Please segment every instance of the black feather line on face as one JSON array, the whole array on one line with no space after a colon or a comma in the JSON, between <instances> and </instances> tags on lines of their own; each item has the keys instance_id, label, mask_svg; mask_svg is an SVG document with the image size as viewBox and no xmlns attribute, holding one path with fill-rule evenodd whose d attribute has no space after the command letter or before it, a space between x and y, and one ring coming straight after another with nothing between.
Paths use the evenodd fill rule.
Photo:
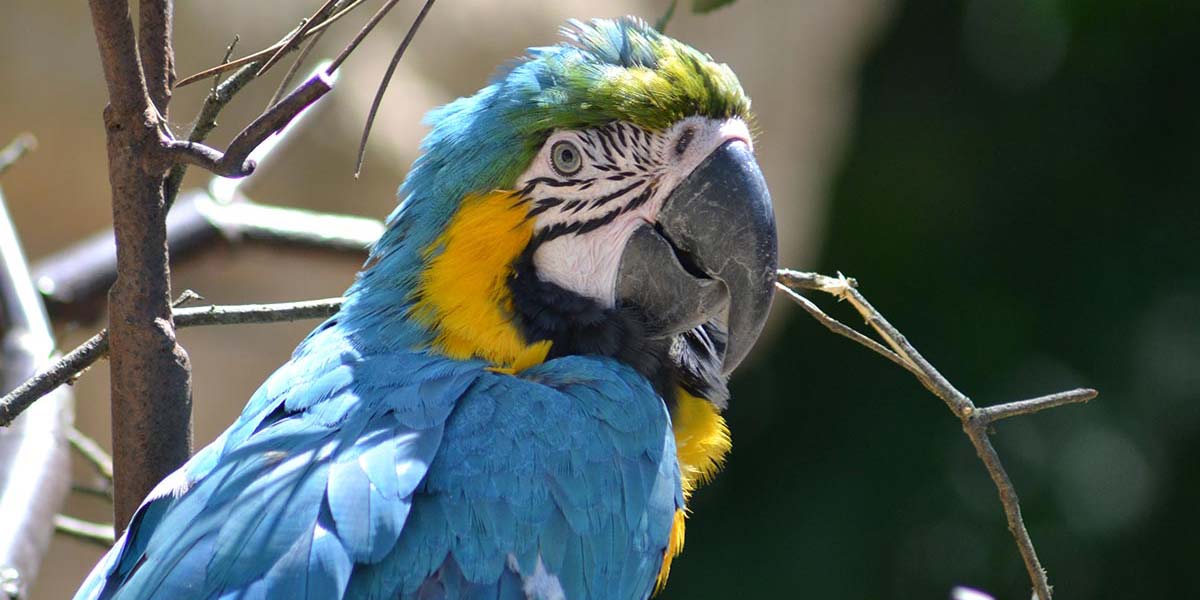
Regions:
<instances>
[{"instance_id":1,"label":"black feather line on face","mask_svg":"<svg viewBox=\"0 0 1200 600\"><path fill-rule=\"evenodd\" d=\"M711 402L721 409L725 408L729 396L725 378L721 373L721 363L725 345L725 336L717 327L706 325L672 338L653 338L647 335L644 316L634 307L605 308L596 301L539 278L533 262L533 252L527 248L514 264L514 271L508 282L513 301L515 321L527 344L549 340L552 344L546 360L569 355L607 356L620 361L645 376L671 409L675 405L679 387L694 396Z\"/></svg>"}]
</instances>

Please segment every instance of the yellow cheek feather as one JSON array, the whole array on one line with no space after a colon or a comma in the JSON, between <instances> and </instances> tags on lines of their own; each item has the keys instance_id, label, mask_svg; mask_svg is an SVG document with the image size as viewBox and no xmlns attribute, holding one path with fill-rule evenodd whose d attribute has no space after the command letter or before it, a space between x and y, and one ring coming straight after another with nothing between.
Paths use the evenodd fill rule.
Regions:
<instances>
[{"instance_id":1,"label":"yellow cheek feather","mask_svg":"<svg viewBox=\"0 0 1200 600\"><path fill-rule=\"evenodd\" d=\"M543 362L550 348L549 340L527 345L513 322L513 306L508 281L513 272L512 263L527 246L533 234L533 222L526 218L528 207L511 192L497 191L465 198L443 233L426 251L433 258L423 273L412 312L413 318L436 333L433 348L453 359L479 358L492 363L499 370L513 372Z\"/></svg>"},{"instance_id":2,"label":"yellow cheek feather","mask_svg":"<svg viewBox=\"0 0 1200 600\"><path fill-rule=\"evenodd\" d=\"M706 483L719 471L731 446L730 434L726 423L712 403L679 389L676 403L672 411L672 423L681 475L681 487L686 502L697 487ZM668 545L656 584L656 593L665 586L673 560L682 550L684 542L686 512L679 509L675 515Z\"/></svg>"},{"instance_id":3,"label":"yellow cheek feather","mask_svg":"<svg viewBox=\"0 0 1200 600\"><path fill-rule=\"evenodd\" d=\"M512 192L499 191L466 198L445 231L427 251L432 258L422 275L411 315L435 333L433 348L454 359L479 358L491 362L497 371L512 373L543 362L551 346L549 340L527 345L513 323L513 306L508 284L513 262L527 246L533 234L533 222L526 218L527 208ZM721 467L732 442L725 422L712 404L680 389L671 416L685 502L697 487L709 481ZM680 509L675 515L668 545L655 589L665 586L673 559L683 549L686 512Z\"/></svg>"}]
</instances>

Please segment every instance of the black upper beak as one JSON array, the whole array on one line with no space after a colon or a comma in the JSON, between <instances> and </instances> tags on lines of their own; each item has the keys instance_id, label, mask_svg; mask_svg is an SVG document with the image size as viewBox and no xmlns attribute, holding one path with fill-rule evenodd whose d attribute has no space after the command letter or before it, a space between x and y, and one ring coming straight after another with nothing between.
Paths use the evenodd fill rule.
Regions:
<instances>
[{"instance_id":1,"label":"black upper beak","mask_svg":"<svg viewBox=\"0 0 1200 600\"><path fill-rule=\"evenodd\" d=\"M654 335L673 336L708 322L725 330L728 338L721 370L727 375L743 360L762 330L772 300L777 262L777 239L773 209L766 183L748 144L732 139L713 152L669 196L659 214L656 226L645 225L636 231L625 248L618 271L617 298L641 309Z\"/></svg>"}]
</instances>

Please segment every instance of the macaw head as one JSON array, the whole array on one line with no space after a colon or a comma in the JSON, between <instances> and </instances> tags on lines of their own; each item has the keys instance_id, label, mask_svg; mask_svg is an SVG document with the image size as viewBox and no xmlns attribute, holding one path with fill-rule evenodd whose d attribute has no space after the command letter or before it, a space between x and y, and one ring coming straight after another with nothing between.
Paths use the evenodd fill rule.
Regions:
<instances>
[{"instance_id":1,"label":"macaw head","mask_svg":"<svg viewBox=\"0 0 1200 600\"><path fill-rule=\"evenodd\" d=\"M743 360L762 329L772 299L777 250L773 210L765 182L754 157L749 100L730 68L632 18L568 23L560 45L531 49L478 92L432 112L421 154L401 189L402 203L349 296L347 314L373 320L370 329L381 342L429 348L455 358L486 360L497 368L516 370L561 354L597 354L618 357L645 374L670 398L677 386L720 407L726 401L725 378Z\"/></svg>"}]
</instances>

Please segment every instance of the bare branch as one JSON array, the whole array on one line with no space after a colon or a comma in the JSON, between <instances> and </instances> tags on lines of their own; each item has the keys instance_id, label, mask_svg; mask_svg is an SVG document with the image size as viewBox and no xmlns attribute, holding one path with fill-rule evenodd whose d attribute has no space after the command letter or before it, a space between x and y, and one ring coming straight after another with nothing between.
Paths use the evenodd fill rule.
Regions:
<instances>
[{"instance_id":1,"label":"bare branch","mask_svg":"<svg viewBox=\"0 0 1200 600\"><path fill-rule=\"evenodd\" d=\"M326 318L333 315L341 306L343 298L330 298L318 300L270 304L230 305L216 305L181 308L176 311L175 318L181 327L198 326L286 322L309 319Z\"/></svg>"},{"instance_id":2,"label":"bare branch","mask_svg":"<svg viewBox=\"0 0 1200 600\"><path fill-rule=\"evenodd\" d=\"M1098 393L1095 389L1077 389L1053 394L1031 399L993 406L977 408L972 416L976 420L986 424L990 424L1003 419L1016 416L1032 414L1049 408L1078 403L1085 403L1097 397Z\"/></svg>"},{"instance_id":3,"label":"bare branch","mask_svg":"<svg viewBox=\"0 0 1200 600\"><path fill-rule=\"evenodd\" d=\"M375 27L390 10L397 4L399 0L387 0L360 29L334 60L328 68L326 73L331 73L337 70L341 65Z\"/></svg>"},{"instance_id":4,"label":"bare branch","mask_svg":"<svg viewBox=\"0 0 1200 600\"><path fill-rule=\"evenodd\" d=\"M165 0L139 0L139 33L138 37L139 53L150 99L160 115L165 119L175 80L174 55L171 39L172 29L172 2Z\"/></svg>"},{"instance_id":5,"label":"bare branch","mask_svg":"<svg viewBox=\"0 0 1200 600\"><path fill-rule=\"evenodd\" d=\"M216 75L213 88L208 95L187 137L187 142L202 143L217 125L216 119L221 111L241 89L254 79L257 71L258 63L250 63L236 72L224 82L219 82L220 74ZM164 185L164 201L168 211L174 203L187 168L187 163L180 163L173 166ZM227 48L224 62L228 62L231 53L238 40L237 36Z\"/></svg>"},{"instance_id":6,"label":"bare branch","mask_svg":"<svg viewBox=\"0 0 1200 600\"><path fill-rule=\"evenodd\" d=\"M0 151L0 175L2 175L27 153L36 149L37 145L37 139L30 133L22 133Z\"/></svg>"},{"instance_id":7,"label":"bare branch","mask_svg":"<svg viewBox=\"0 0 1200 600\"><path fill-rule=\"evenodd\" d=\"M0 427L8 427L16 417L38 399L71 380L108 351L108 335L106 330L94 336L6 395L0 401Z\"/></svg>"},{"instance_id":8,"label":"bare branch","mask_svg":"<svg viewBox=\"0 0 1200 600\"><path fill-rule=\"evenodd\" d=\"M262 76L287 53L297 48L300 43L312 28L329 17L339 0L328 0L309 18L305 20L295 32L286 39L284 45L277 50L271 57L267 59L256 74L256 78Z\"/></svg>"},{"instance_id":9,"label":"bare branch","mask_svg":"<svg viewBox=\"0 0 1200 600\"><path fill-rule=\"evenodd\" d=\"M904 336L874 308L858 290L854 280L840 275L836 278L781 269L777 274L779 287L830 330L847 337L896 362L915 375L927 389L943 400L951 411L960 419L962 426L993 481L1005 513L1009 528L1018 547L1034 590L1035 599L1051 600L1051 590L1022 517L1018 497L1010 479L988 436L988 427L997 420L1071 403L1084 402L1096 397L1097 391L1081 389L992 407L976 408L972 401L958 390L920 354ZM796 289L818 290L850 303L891 349L890 352L874 341L829 317L798 293Z\"/></svg>"},{"instance_id":10,"label":"bare branch","mask_svg":"<svg viewBox=\"0 0 1200 600\"><path fill-rule=\"evenodd\" d=\"M323 29L312 34L281 80L275 92L267 104L268 108L278 103L290 87L294 77L313 49L319 42L326 30ZM340 4L346 0L338 0L334 8Z\"/></svg>"},{"instance_id":11,"label":"bare branch","mask_svg":"<svg viewBox=\"0 0 1200 600\"><path fill-rule=\"evenodd\" d=\"M176 87L182 87L213 76L242 66L269 58L280 48L286 45L287 40L292 36L288 35L281 41L263 50L244 57L215 66L181 79L176 83ZM303 37L308 37L316 34L324 30L351 12L367 0L353 0L349 5L334 14L321 24L313 26Z\"/></svg>"},{"instance_id":12,"label":"bare branch","mask_svg":"<svg viewBox=\"0 0 1200 600\"><path fill-rule=\"evenodd\" d=\"M180 308L172 312L176 327L234 324L269 323L324 318L336 313L342 302L341 298L286 303L220 306L207 306ZM108 351L108 330L103 330L83 344L0 399L0 426L7 426L22 412L38 399L63 384L69 382Z\"/></svg>"},{"instance_id":13,"label":"bare branch","mask_svg":"<svg viewBox=\"0 0 1200 600\"><path fill-rule=\"evenodd\" d=\"M127 1L89 0L93 23L99 47L99 51L110 104L113 110L121 114L143 113L149 106L148 90L141 71L137 44Z\"/></svg>"},{"instance_id":14,"label":"bare branch","mask_svg":"<svg viewBox=\"0 0 1200 600\"><path fill-rule=\"evenodd\" d=\"M850 339L864 346L903 368L911 371L911 367L892 351L875 341L829 316L807 298L791 289L782 283L777 282L776 287L787 295L820 323L832 332Z\"/></svg>"},{"instance_id":15,"label":"bare branch","mask_svg":"<svg viewBox=\"0 0 1200 600\"><path fill-rule=\"evenodd\" d=\"M426 0L420 11L414 20L401 43L394 54L384 75L371 105L366 123L361 137L356 164L355 174L356 178L360 175L365 158L366 146L374 120L387 88L401 59L427 14L432 7L434 0ZM331 66L331 70L337 67Z\"/></svg>"},{"instance_id":16,"label":"bare branch","mask_svg":"<svg viewBox=\"0 0 1200 600\"><path fill-rule=\"evenodd\" d=\"M75 427L71 427L67 432L67 438L72 447L82 455L89 463L93 465L101 476L110 481L113 479L113 464L111 456L94 440L84 434Z\"/></svg>"},{"instance_id":17,"label":"bare branch","mask_svg":"<svg viewBox=\"0 0 1200 600\"><path fill-rule=\"evenodd\" d=\"M235 244L256 243L302 247L363 256L386 228L379 220L355 216L322 213L255 203L237 194L228 202L216 199L203 190L191 190L184 193L166 220L172 264L201 255L205 250L221 243ZM95 321L102 307L102 295L117 278L112 231L100 233L46 258L34 266L34 279L53 318L85 323Z\"/></svg>"},{"instance_id":18,"label":"bare branch","mask_svg":"<svg viewBox=\"0 0 1200 600\"><path fill-rule=\"evenodd\" d=\"M257 118L238 134L224 153L192 141L165 141L165 147L174 160L199 166L215 174L227 177L243 177L253 173L256 166L254 161L248 158L251 152L266 139L282 129L303 110L330 91L333 85L332 80L324 73L317 73L277 104Z\"/></svg>"},{"instance_id":19,"label":"bare branch","mask_svg":"<svg viewBox=\"0 0 1200 600\"><path fill-rule=\"evenodd\" d=\"M96 523L58 514L55 518L55 526L58 532L89 542L99 545L106 549L111 547L115 542L115 529L113 523Z\"/></svg>"},{"instance_id":20,"label":"bare branch","mask_svg":"<svg viewBox=\"0 0 1200 600\"><path fill-rule=\"evenodd\" d=\"M110 380L113 438L123 440L114 450L115 473L115 521L123 527L152 486L186 460L191 451L191 409L190 364L186 352L177 344L171 319L169 261L167 249L163 190L171 153L164 150L165 128L160 110L151 102L143 63L161 70L150 77L155 86L169 85L170 39L168 0L143 0L147 31L140 55L127 0L89 0L110 103L104 114L119 278L110 290L109 314L111 347ZM167 97L156 87L155 97L165 102Z\"/></svg>"}]
</instances>

